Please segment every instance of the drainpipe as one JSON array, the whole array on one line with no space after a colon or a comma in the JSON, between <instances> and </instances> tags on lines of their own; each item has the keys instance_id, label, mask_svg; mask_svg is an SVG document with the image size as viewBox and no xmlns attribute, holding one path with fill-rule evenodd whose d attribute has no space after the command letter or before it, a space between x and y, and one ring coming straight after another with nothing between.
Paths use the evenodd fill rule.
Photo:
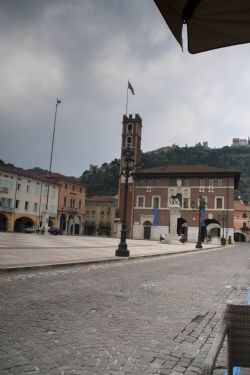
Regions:
<instances>
[{"instance_id":1,"label":"drainpipe","mask_svg":"<svg viewBox=\"0 0 250 375\"><path fill-rule=\"evenodd\" d=\"M226 211L227 209L226 220L226 239L228 239L228 230L229 214L229 206L228 208L229 200L229 182L227 177L227 206Z\"/></svg>"}]
</instances>

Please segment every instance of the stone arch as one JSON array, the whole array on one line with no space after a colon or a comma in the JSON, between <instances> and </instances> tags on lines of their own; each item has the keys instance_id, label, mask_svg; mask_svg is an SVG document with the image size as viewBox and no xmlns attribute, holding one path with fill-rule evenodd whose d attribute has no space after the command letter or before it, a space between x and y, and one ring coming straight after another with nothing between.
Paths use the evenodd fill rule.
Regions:
<instances>
[{"instance_id":1,"label":"stone arch","mask_svg":"<svg viewBox=\"0 0 250 375\"><path fill-rule=\"evenodd\" d=\"M35 225L34 221L31 218L27 217L20 217L16 219L14 225L14 232L24 232L26 228L30 227Z\"/></svg>"},{"instance_id":2,"label":"stone arch","mask_svg":"<svg viewBox=\"0 0 250 375\"><path fill-rule=\"evenodd\" d=\"M75 224L74 233L75 235L79 235L80 234L81 222L81 218L80 216L76 216L75 219Z\"/></svg>"},{"instance_id":3,"label":"stone arch","mask_svg":"<svg viewBox=\"0 0 250 375\"><path fill-rule=\"evenodd\" d=\"M69 215L68 219L67 230L67 234L73 235L74 233L74 223L75 225L74 215Z\"/></svg>"},{"instance_id":4,"label":"stone arch","mask_svg":"<svg viewBox=\"0 0 250 375\"><path fill-rule=\"evenodd\" d=\"M211 238L211 240L215 240L220 238L220 231L221 227L219 222L217 220L213 219L206 219L205 221L206 227L204 227L205 231L204 236L212 237Z\"/></svg>"},{"instance_id":5,"label":"stone arch","mask_svg":"<svg viewBox=\"0 0 250 375\"><path fill-rule=\"evenodd\" d=\"M234 241L237 242L245 242L247 241L247 237L246 234L240 231L236 231L234 234Z\"/></svg>"},{"instance_id":6,"label":"stone arch","mask_svg":"<svg viewBox=\"0 0 250 375\"><path fill-rule=\"evenodd\" d=\"M60 217L60 222L59 227L62 232L62 233L66 233L67 227L67 217L65 213L62 213Z\"/></svg>"},{"instance_id":7,"label":"stone arch","mask_svg":"<svg viewBox=\"0 0 250 375\"><path fill-rule=\"evenodd\" d=\"M177 221L177 234L179 235L183 234L186 240L187 240L188 236L188 225L187 221L183 218L178 218Z\"/></svg>"}]
</instances>

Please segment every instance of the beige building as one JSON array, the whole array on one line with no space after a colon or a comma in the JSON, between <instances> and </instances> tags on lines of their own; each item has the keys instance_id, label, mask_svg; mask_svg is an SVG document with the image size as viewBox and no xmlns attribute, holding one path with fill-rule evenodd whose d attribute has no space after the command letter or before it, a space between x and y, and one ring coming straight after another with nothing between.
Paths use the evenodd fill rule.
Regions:
<instances>
[{"instance_id":1,"label":"beige building","mask_svg":"<svg viewBox=\"0 0 250 375\"><path fill-rule=\"evenodd\" d=\"M75 235L82 235L84 230L85 201L86 188L85 184L81 182L77 179L72 177L68 177L57 173L52 173L46 177L51 181L59 185L59 192L58 203L57 218L58 228L61 230L62 234Z\"/></svg>"},{"instance_id":2,"label":"beige building","mask_svg":"<svg viewBox=\"0 0 250 375\"><path fill-rule=\"evenodd\" d=\"M0 231L9 231L22 232L28 227L35 225L41 226L44 213L48 203L48 208L50 219L49 225L57 226L57 214L59 191L59 186L55 183L50 184L46 178L40 175L32 173L16 167L4 164L0 164ZM48 188L50 192L48 197Z\"/></svg>"},{"instance_id":3,"label":"beige building","mask_svg":"<svg viewBox=\"0 0 250 375\"><path fill-rule=\"evenodd\" d=\"M118 200L117 197L109 196L94 196L86 198L86 218L84 230L84 234L89 235L99 235L114 236L114 224L116 216L118 204Z\"/></svg>"}]
</instances>

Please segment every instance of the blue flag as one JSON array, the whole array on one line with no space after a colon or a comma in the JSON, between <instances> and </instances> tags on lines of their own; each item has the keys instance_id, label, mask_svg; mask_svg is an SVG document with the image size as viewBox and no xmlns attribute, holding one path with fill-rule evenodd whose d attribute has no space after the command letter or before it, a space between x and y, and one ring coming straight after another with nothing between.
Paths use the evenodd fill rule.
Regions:
<instances>
[{"instance_id":1,"label":"blue flag","mask_svg":"<svg viewBox=\"0 0 250 375\"><path fill-rule=\"evenodd\" d=\"M154 214L153 219L153 225L158 225L158 220L159 208L154 208L153 211L153 216Z\"/></svg>"}]
</instances>

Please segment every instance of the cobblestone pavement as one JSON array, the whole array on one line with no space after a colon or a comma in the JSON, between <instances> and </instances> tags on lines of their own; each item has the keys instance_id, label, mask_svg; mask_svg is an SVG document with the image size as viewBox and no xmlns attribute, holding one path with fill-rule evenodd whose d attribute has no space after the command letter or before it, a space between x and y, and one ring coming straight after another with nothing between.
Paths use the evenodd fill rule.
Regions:
<instances>
[{"instance_id":1,"label":"cobblestone pavement","mask_svg":"<svg viewBox=\"0 0 250 375\"><path fill-rule=\"evenodd\" d=\"M32 272L4 274L0 274L0 340L0 375L24 374L51 375L150 375L157 374L164 375L199 374L205 357L215 334L217 324L226 300L245 300L249 286L248 259L250 255L250 247L245 245L235 247L192 253L124 262ZM220 369L225 363L225 353L223 350L218 363ZM217 373L222 374L221 368Z\"/></svg>"}]
</instances>

